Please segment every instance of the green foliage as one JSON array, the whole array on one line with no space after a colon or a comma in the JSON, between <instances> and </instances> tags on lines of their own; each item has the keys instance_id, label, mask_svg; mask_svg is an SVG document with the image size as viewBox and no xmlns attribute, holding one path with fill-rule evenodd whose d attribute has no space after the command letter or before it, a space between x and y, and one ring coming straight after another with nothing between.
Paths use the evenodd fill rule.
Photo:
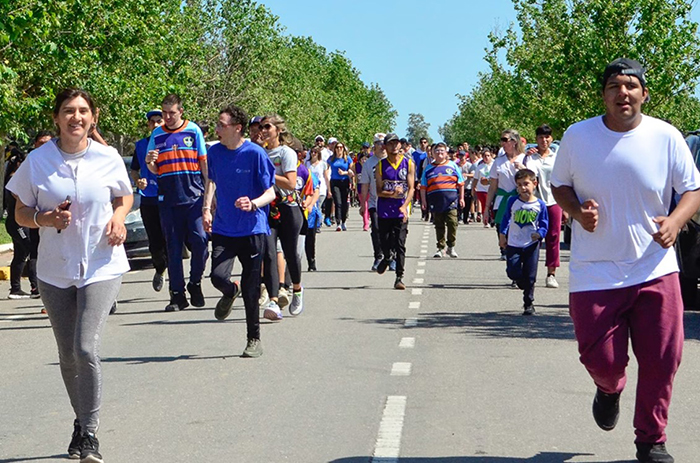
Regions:
<instances>
[{"instance_id":1,"label":"green foliage","mask_svg":"<svg viewBox=\"0 0 700 463\"><path fill-rule=\"evenodd\" d=\"M396 113L379 87L362 83L358 72L342 53L330 53L309 38L286 36L278 18L263 6L251 0L99 0L24 0L20 2L0 2L0 136L26 139L27 132L51 127L51 105L56 93L67 86L83 87L93 94L101 110L100 127L114 139L139 138L144 125L143 113L159 104L164 95L173 91L183 97L186 117L193 120L205 119L212 120L223 106L236 103L252 114L276 112L285 117L291 130L301 139L310 142L316 133L337 136L352 146L369 139L374 132L394 127Z\"/></svg>"},{"instance_id":2,"label":"green foliage","mask_svg":"<svg viewBox=\"0 0 700 463\"><path fill-rule=\"evenodd\" d=\"M409 141L415 147L419 146L419 142L421 138L425 138L432 144L432 140L429 134L430 123L426 122L423 115L419 113L409 113L409 115L406 133L406 137Z\"/></svg>"},{"instance_id":3,"label":"green foliage","mask_svg":"<svg viewBox=\"0 0 700 463\"><path fill-rule=\"evenodd\" d=\"M513 0L517 14L518 29L512 24L504 34L490 33L491 47L485 56L491 71L481 75L478 84L468 96L460 96L460 110L442 129L451 139L473 143L496 143L501 130L510 127L520 130L526 138L533 138L535 126L547 123L552 127L557 139L571 123L603 113L600 77L606 64L620 56L638 59L647 69L647 80L652 101L643 107L646 114L667 119L684 132L700 125L699 102L693 95L700 73L697 58L700 48L696 24L689 19L693 2L681 0Z\"/></svg>"}]
</instances>

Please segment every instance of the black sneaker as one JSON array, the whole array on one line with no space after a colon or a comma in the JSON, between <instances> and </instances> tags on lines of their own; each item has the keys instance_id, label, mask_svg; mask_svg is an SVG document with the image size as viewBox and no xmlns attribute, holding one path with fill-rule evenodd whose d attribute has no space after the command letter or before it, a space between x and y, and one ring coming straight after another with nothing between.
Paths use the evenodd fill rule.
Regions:
<instances>
[{"instance_id":1,"label":"black sneaker","mask_svg":"<svg viewBox=\"0 0 700 463\"><path fill-rule=\"evenodd\" d=\"M30 292L30 298L33 299L39 299L40 297L39 289L37 288L32 288Z\"/></svg>"},{"instance_id":2,"label":"black sneaker","mask_svg":"<svg viewBox=\"0 0 700 463\"><path fill-rule=\"evenodd\" d=\"M607 394L598 389L593 402L592 410L595 421L600 428L606 431L610 431L614 429L618 421L619 415L619 405L620 393ZM655 460L647 460L651 462Z\"/></svg>"},{"instance_id":3,"label":"black sneaker","mask_svg":"<svg viewBox=\"0 0 700 463\"><path fill-rule=\"evenodd\" d=\"M204 307L206 303L201 288L201 283L194 283L190 282L187 286L187 291L190 295L190 301L194 307Z\"/></svg>"},{"instance_id":4,"label":"black sneaker","mask_svg":"<svg viewBox=\"0 0 700 463\"><path fill-rule=\"evenodd\" d=\"M103 463L103 459L99 451L99 442L95 435L86 431L81 434L81 455L80 453L81 463Z\"/></svg>"},{"instance_id":5,"label":"black sneaker","mask_svg":"<svg viewBox=\"0 0 700 463\"><path fill-rule=\"evenodd\" d=\"M223 296L221 297L216 306L214 314L217 320L225 320L231 313L233 304L236 298L241 294L240 283L238 282L234 282L234 293L233 297Z\"/></svg>"},{"instance_id":6,"label":"black sneaker","mask_svg":"<svg viewBox=\"0 0 700 463\"><path fill-rule=\"evenodd\" d=\"M316 263L315 259L311 259L308 263L308 270L309 272L313 272L317 271Z\"/></svg>"},{"instance_id":7,"label":"black sneaker","mask_svg":"<svg viewBox=\"0 0 700 463\"><path fill-rule=\"evenodd\" d=\"M14 291L10 291L8 298L12 300L26 299L30 299L30 294L23 291L22 289Z\"/></svg>"},{"instance_id":8,"label":"black sneaker","mask_svg":"<svg viewBox=\"0 0 700 463\"><path fill-rule=\"evenodd\" d=\"M382 274L386 272L387 268L389 267L390 261L385 259L382 259L382 260L378 265L376 270L378 274Z\"/></svg>"},{"instance_id":9,"label":"black sneaker","mask_svg":"<svg viewBox=\"0 0 700 463\"><path fill-rule=\"evenodd\" d=\"M165 312L171 312L181 310L183 310L189 306L189 303L184 293L176 292L171 292L170 302L165 308Z\"/></svg>"},{"instance_id":10,"label":"black sneaker","mask_svg":"<svg viewBox=\"0 0 700 463\"><path fill-rule=\"evenodd\" d=\"M534 315L536 312L535 307L532 305L526 305L528 306L524 306L524 310L522 314L523 315L527 316Z\"/></svg>"},{"instance_id":11,"label":"black sneaker","mask_svg":"<svg viewBox=\"0 0 700 463\"><path fill-rule=\"evenodd\" d=\"M157 271L156 271L153 277L152 284L153 289L157 292L159 292L162 290L164 283L164 274Z\"/></svg>"},{"instance_id":12,"label":"black sneaker","mask_svg":"<svg viewBox=\"0 0 700 463\"><path fill-rule=\"evenodd\" d=\"M667 451L665 447L665 443L650 444L646 443L636 443L637 450L636 457L639 462L646 463L674 463L674 459Z\"/></svg>"},{"instance_id":13,"label":"black sneaker","mask_svg":"<svg viewBox=\"0 0 700 463\"><path fill-rule=\"evenodd\" d=\"M81 455L81 436L82 438L81 428L78 420L76 418L73 423L74 429L72 435L71 440L68 447L68 459L79 459Z\"/></svg>"}]
</instances>

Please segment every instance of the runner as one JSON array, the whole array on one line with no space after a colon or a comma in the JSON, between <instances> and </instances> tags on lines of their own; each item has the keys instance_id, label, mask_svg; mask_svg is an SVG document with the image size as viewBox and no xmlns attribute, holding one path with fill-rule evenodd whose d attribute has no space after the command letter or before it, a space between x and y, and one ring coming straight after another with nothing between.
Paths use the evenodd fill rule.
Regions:
<instances>
[{"instance_id":1,"label":"runner","mask_svg":"<svg viewBox=\"0 0 700 463\"><path fill-rule=\"evenodd\" d=\"M223 294L215 308L215 318L222 321L229 316L236 297L242 292L246 316L247 334L247 343L242 356L253 358L261 356L263 352L260 336L258 300L260 296L261 273L266 237L271 232L268 223L269 204L274 198L274 167L263 148L244 139L242 134L248 117L243 110L235 106L229 106L221 110L216 128L220 143L211 147L208 157L209 174L202 211L203 225L206 231L212 234L212 284ZM242 264L241 282L231 282L231 272L236 256ZM214 218L211 213L215 195L217 199Z\"/></svg>"},{"instance_id":2,"label":"runner","mask_svg":"<svg viewBox=\"0 0 700 463\"><path fill-rule=\"evenodd\" d=\"M447 244L446 254L453 258L459 257L454 248L456 243L458 222L457 207L464 208L464 191L465 185L460 168L455 162L447 160L447 145L443 142L438 142L433 152L436 159L426 169L421 180L421 207L428 209L433 214L437 243L437 250L433 257L442 258ZM447 242L444 238L447 227Z\"/></svg>"},{"instance_id":3,"label":"runner","mask_svg":"<svg viewBox=\"0 0 700 463\"><path fill-rule=\"evenodd\" d=\"M335 209L335 214L337 227L335 231L347 231L346 222L349 208L348 197L350 189L350 184L353 173L351 168L352 164L352 160L349 156L344 144L336 142L334 149L334 154L329 158L328 163L330 171L330 183Z\"/></svg>"},{"instance_id":4,"label":"runner","mask_svg":"<svg viewBox=\"0 0 700 463\"><path fill-rule=\"evenodd\" d=\"M429 145L427 138L421 137L419 141L419 148L415 149L412 156L416 169L416 186L415 202L419 202L421 199L421 186L420 182L422 178L424 167L424 163L428 156L427 152ZM423 220L427 220L428 214L429 214L428 209L421 206L421 214Z\"/></svg>"},{"instance_id":5,"label":"runner","mask_svg":"<svg viewBox=\"0 0 700 463\"><path fill-rule=\"evenodd\" d=\"M574 219L570 271L570 309L581 359L597 387L593 408L594 420L605 431L613 430L618 420L620 396L625 387L629 339L639 365L634 419L636 455L640 462L674 462L666 448L666 428L674 378L680 363L683 346L683 307L678 278L678 266L673 246L680 229L700 207L700 176L682 135L671 125L643 114L640 108L649 96L643 68L637 61L621 58L607 64L601 82L606 114L571 125L564 135L551 178L552 190L557 203ZM672 189L682 196L669 216Z\"/></svg>"},{"instance_id":6,"label":"runner","mask_svg":"<svg viewBox=\"0 0 700 463\"><path fill-rule=\"evenodd\" d=\"M164 274L167 268L167 251L164 234L161 225L158 200L158 177L149 170L146 161L149 140L153 130L163 124L162 110L150 110L146 115L148 127L148 136L136 142L131 164L131 177L140 196L140 212L149 243L149 250L155 271L152 281L152 287L157 292L161 291L164 283Z\"/></svg>"},{"instance_id":7,"label":"runner","mask_svg":"<svg viewBox=\"0 0 700 463\"><path fill-rule=\"evenodd\" d=\"M371 155L370 148L370 144L367 142L363 142L361 151L358 155L357 158L352 167L353 171L353 181L355 185L355 190L357 193L359 204L359 213L363 220L363 231L368 231L370 226L369 210L363 202L361 196L360 178L362 174L363 165Z\"/></svg>"},{"instance_id":8,"label":"runner","mask_svg":"<svg viewBox=\"0 0 700 463\"><path fill-rule=\"evenodd\" d=\"M369 213L370 218L371 232L370 232L374 256L374 261L370 270L375 272L384 257L380 240L379 224L377 212L377 192L375 176L376 167L381 160L387 157L383 144L385 136L384 132L374 134L373 149L373 153L363 166L363 170L359 181L361 193L360 195L361 207L365 206ZM391 259L391 256L386 257Z\"/></svg>"},{"instance_id":9,"label":"runner","mask_svg":"<svg viewBox=\"0 0 700 463\"><path fill-rule=\"evenodd\" d=\"M414 191L415 165L410 158L399 153L400 143L398 136L393 133L388 133L384 139L384 146L388 156L378 162L375 174L375 178L377 189L377 214L379 219L380 239L384 257L377 268L377 273L383 274L390 265L390 256L394 255L396 263L396 279L394 285L395 289L404 290L406 287L402 280L405 263L405 243L408 230L408 222Z\"/></svg>"},{"instance_id":10,"label":"runner","mask_svg":"<svg viewBox=\"0 0 700 463\"><path fill-rule=\"evenodd\" d=\"M481 208L482 213L487 211L486 203L490 182L489 174L493 163L493 154L489 148L484 148L482 155L482 162L477 167L475 174L473 185L473 190ZM484 213L482 219L484 228L489 227L489 221Z\"/></svg>"},{"instance_id":11,"label":"runner","mask_svg":"<svg viewBox=\"0 0 700 463\"><path fill-rule=\"evenodd\" d=\"M208 239L202 224L203 193L208 174L205 142L200 128L194 123L182 118L184 111L180 97L172 93L162 100L162 113L165 125L155 128L149 140L148 151L145 161L150 171L157 175L161 222L166 241L170 294L170 302L165 308L166 312L182 310L190 305L185 292L185 282L183 268L183 249L186 240L191 247L190 268L190 277L187 287L193 307L204 307L205 301L201 287L201 281L208 256Z\"/></svg>"},{"instance_id":12,"label":"runner","mask_svg":"<svg viewBox=\"0 0 700 463\"><path fill-rule=\"evenodd\" d=\"M88 92L76 89L66 89L56 96L52 117L58 129L58 137L40 147L22 164L8 184L8 189L17 197L16 220L20 226L40 229L41 239L37 265L38 283L58 347L60 369L75 415L72 437L68 449L69 458L80 458L83 463L103 463L97 436L103 379L99 353L103 329L110 309L119 291L123 274L130 270L123 244L126 234L124 220L133 203L132 188L122 160L116 150L93 141L88 135L96 129L98 111Z\"/></svg>"}]
</instances>

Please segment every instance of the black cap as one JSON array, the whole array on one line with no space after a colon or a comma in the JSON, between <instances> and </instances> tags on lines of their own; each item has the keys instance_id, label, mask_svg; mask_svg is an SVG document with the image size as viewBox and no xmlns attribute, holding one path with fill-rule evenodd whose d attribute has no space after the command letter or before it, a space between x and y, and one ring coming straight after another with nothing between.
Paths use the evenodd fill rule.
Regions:
<instances>
[{"instance_id":1,"label":"black cap","mask_svg":"<svg viewBox=\"0 0 700 463\"><path fill-rule=\"evenodd\" d=\"M399 137L394 133L387 133L383 141L384 144L388 144L389 142L394 141L394 140L399 141Z\"/></svg>"},{"instance_id":2,"label":"black cap","mask_svg":"<svg viewBox=\"0 0 700 463\"><path fill-rule=\"evenodd\" d=\"M610 78L617 75L623 75L634 76L638 78L643 88L646 88L645 70L639 62L635 60L627 58L618 58L607 65L603 74L602 83L604 88Z\"/></svg>"}]
</instances>

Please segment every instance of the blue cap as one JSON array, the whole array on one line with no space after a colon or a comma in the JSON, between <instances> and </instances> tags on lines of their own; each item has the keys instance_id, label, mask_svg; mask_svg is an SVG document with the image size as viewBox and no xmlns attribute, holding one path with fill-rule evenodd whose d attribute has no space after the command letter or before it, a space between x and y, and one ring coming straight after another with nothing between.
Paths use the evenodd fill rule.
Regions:
<instances>
[{"instance_id":1,"label":"blue cap","mask_svg":"<svg viewBox=\"0 0 700 463\"><path fill-rule=\"evenodd\" d=\"M156 115L162 117L162 111L159 109L154 109L146 113L146 116L147 120Z\"/></svg>"},{"instance_id":2,"label":"blue cap","mask_svg":"<svg viewBox=\"0 0 700 463\"><path fill-rule=\"evenodd\" d=\"M363 148L369 148L371 146L369 142L363 142L362 145Z\"/></svg>"},{"instance_id":3,"label":"blue cap","mask_svg":"<svg viewBox=\"0 0 700 463\"><path fill-rule=\"evenodd\" d=\"M261 116L255 116L250 120L249 125L249 127L255 124L260 124L263 119L263 117Z\"/></svg>"}]
</instances>

